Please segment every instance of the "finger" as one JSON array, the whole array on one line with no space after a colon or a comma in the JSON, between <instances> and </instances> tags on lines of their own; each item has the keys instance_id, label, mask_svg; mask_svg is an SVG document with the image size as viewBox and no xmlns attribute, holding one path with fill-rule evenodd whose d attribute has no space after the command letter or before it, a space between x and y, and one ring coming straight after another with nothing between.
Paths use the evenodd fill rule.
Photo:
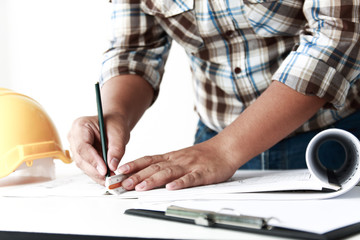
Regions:
<instances>
[{"instance_id":1,"label":"finger","mask_svg":"<svg viewBox=\"0 0 360 240\"><path fill-rule=\"evenodd\" d=\"M119 133L115 128L114 131L112 127L107 129L109 130L107 134L108 140L108 159L109 163L108 165L111 171L115 171L117 169L120 162L125 152L125 149L126 143L123 138L121 132Z\"/></svg>"},{"instance_id":2,"label":"finger","mask_svg":"<svg viewBox=\"0 0 360 240\"><path fill-rule=\"evenodd\" d=\"M83 161L82 165L85 170L83 170L86 175L87 175L97 183L101 185L105 186L105 177L104 175L99 173L96 169L91 166L93 165L91 165L85 161Z\"/></svg>"},{"instance_id":3,"label":"finger","mask_svg":"<svg viewBox=\"0 0 360 240\"><path fill-rule=\"evenodd\" d=\"M69 133L68 134L68 138L72 146L73 145L77 145L77 143L85 142L91 144L93 144L97 133L99 136L99 130L97 126L97 123L93 121L93 117L83 117L75 120Z\"/></svg>"},{"instance_id":4,"label":"finger","mask_svg":"<svg viewBox=\"0 0 360 240\"><path fill-rule=\"evenodd\" d=\"M152 189L157 187L164 186L165 184L170 182L184 175L184 171L183 168L176 166L170 166L172 167L167 167L155 173L149 177L146 178L137 185L135 186L135 190L138 191L144 191Z\"/></svg>"},{"instance_id":5,"label":"finger","mask_svg":"<svg viewBox=\"0 0 360 240\"><path fill-rule=\"evenodd\" d=\"M166 189L171 190L176 190L191 187L195 186L204 185L205 183L203 174L200 173L196 171L195 171L187 174L167 184L166 185Z\"/></svg>"},{"instance_id":6,"label":"finger","mask_svg":"<svg viewBox=\"0 0 360 240\"><path fill-rule=\"evenodd\" d=\"M69 140L71 149L74 154L74 159L78 167L87 173L89 173L90 169L89 165L96 169L101 175L105 175L106 166L105 166L104 162L98 152L93 145L96 145L96 142L99 142L99 131L96 124L92 121L95 117L83 117L85 118L80 118L74 121L72 128L68 135Z\"/></svg>"},{"instance_id":7,"label":"finger","mask_svg":"<svg viewBox=\"0 0 360 240\"><path fill-rule=\"evenodd\" d=\"M167 161L169 159L164 155L155 155L153 156L146 156L133 161L125 164L121 166L118 168L118 172L122 174L128 174L132 173L137 172L153 164L158 163L163 161Z\"/></svg>"},{"instance_id":8,"label":"finger","mask_svg":"<svg viewBox=\"0 0 360 240\"><path fill-rule=\"evenodd\" d=\"M123 181L123 187L128 190L130 190L134 189L136 185L137 185L145 179L158 172L168 167L169 164L166 160L165 162L163 156L159 155L155 155L157 156L147 156L126 164L120 167L118 171L123 174L128 174L132 172L136 172L136 173L132 175L127 179Z\"/></svg>"},{"instance_id":9,"label":"finger","mask_svg":"<svg viewBox=\"0 0 360 240\"><path fill-rule=\"evenodd\" d=\"M91 176L90 173L95 173L94 170L98 174L105 176L107 169L105 164L102 158L99 154L97 150L91 145L86 143L78 144L74 152L76 165L86 173Z\"/></svg>"},{"instance_id":10,"label":"finger","mask_svg":"<svg viewBox=\"0 0 360 240\"><path fill-rule=\"evenodd\" d=\"M73 145L72 147L71 145L71 149L73 153L73 158L77 167L79 167L86 174L90 177L96 182L103 185L105 184L104 170L103 170L99 172L97 165L93 163L93 159L95 158L99 158L100 160L97 160L101 162L100 155L98 157L98 153L91 145L84 143L83 144L79 144L75 150ZM105 167L105 164L102 166Z\"/></svg>"},{"instance_id":11,"label":"finger","mask_svg":"<svg viewBox=\"0 0 360 240\"><path fill-rule=\"evenodd\" d=\"M127 126L126 120L120 115L114 114L105 115L106 132L107 140L107 154L108 166L111 171L116 171L121 160L125 152L125 147L130 137L130 131Z\"/></svg>"}]
</instances>

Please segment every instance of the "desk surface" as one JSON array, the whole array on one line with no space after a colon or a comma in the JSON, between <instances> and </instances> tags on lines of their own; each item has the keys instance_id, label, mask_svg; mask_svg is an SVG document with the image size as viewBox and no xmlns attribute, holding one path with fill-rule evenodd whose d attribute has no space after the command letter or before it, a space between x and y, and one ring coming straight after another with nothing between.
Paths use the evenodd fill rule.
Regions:
<instances>
[{"instance_id":1,"label":"desk surface","mask_svg":"<svg viewBox=\"0 0 360 240\"><path fill-rule=\"evenodd\" d=\"M70 197L66 196L28 197L1 197L1 187L0 190L1 215L0 222L0 231L32 232L70 234L91 235L150 238L193 239L278 239L278 238L229 230L218 229L202 227L194 225L133 216L122 214L125 210L132 207L135 200L123 199L119 199L111 196L107 197L102 196L96 197ZM360 234L347 239L355 240L360 238ZM71 165L71 171L76 167Z\"/></svg>"}]
</instances>

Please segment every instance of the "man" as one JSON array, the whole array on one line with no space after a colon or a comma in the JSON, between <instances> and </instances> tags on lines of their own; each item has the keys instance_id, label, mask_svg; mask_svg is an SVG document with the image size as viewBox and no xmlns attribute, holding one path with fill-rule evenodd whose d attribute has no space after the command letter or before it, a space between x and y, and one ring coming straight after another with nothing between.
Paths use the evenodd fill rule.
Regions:
<instances>
[{"instance_id":1,"label":"man","mask_svg":"<svg viewBox=\"0 0 360 240\"><path fill-rule=\"evenodd\" d=\"M104 113L107 128L109 165L111 172L116 170L123 155L132 129L145 111L156 99L171 41L175 40L185 49L191 61L196 101L196 110L200 119L196 145L161 155L144 157L119 167L118 171L131 176L122 183L124 188L142 191L165 185L170 190L225 181L239 168L259 169L288 169L305 167L305 148L310 139L323 128L334 127L343 128L360 137L359 87L360 83L359 23L360 1L282 0L226 0L216 1L194 0L113 0L114 37L104 59L101 83ZM104 184L106 167L99 153L99 130L96 116L79 118L75 121L69 134L69 139L75 161L80 168L100 184Z\"/></svg>"}]
</instances>

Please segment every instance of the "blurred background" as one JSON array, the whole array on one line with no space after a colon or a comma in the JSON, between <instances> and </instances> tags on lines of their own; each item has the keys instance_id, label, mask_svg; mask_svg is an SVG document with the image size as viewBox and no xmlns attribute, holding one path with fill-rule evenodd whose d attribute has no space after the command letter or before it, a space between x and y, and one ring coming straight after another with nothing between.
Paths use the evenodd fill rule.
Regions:
<instances>
[{"instance_id":1,"label":"blurred background","mask_svg":"<svg viewBox=\"0 0 360 240\"><path fill-rule=\"evenodd\" d=\"M99 79L102 58L102 54L107 48L110 37L110 22L111 4L106 0L64 0L60 1L44 0L0 0L0 86L30 96L39 102L50 116L55 124L60 135L64 149L69 149L69 144L66 137L73 121L80 116L97 114L94 85ZM190 69L185 53L177 44L173 44L166 68L161 91L157 102L149 109L133 131L127 149L124 161L128 161L146 155L163 153L189 146L193 142L197 119L193 106L193 98Z\"/></svg>"}]
</instances>

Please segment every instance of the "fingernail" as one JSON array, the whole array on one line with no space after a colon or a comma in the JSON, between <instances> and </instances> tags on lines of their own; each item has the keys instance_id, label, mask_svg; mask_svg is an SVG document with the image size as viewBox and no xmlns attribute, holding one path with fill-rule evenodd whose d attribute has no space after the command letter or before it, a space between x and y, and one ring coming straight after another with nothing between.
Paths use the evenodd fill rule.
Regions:
<instances>
[{"instance_id":1,"label":"fingernail","mask_svg":"<svg viewBox=\"0 0 360 240\"><path fill-rule=\"evenodd\" d=\"M120 161L118 160L120 159L114 158L113 157L110 163L112 165L112 169L116 169L117 168Z\"/></svg>"},{"instance_id":2,"label":"fingernail","mask_svg":"<svg viewBox=\"0 0 360 240\"><path fill-rule=\"evenodd\" d=\"M126 164L124 165L123 165L118 168L118 172L124 174L130 171L130 167Z\"/></svg>"},{"instance_id":3,"label":"fingernail","mask_svg":"<svg viewBox=\"0 0 360 240\"><path fill-rule=\"evenodd\" d=\"M141 190L145 189L146 185L147 185L146 181L145 181L141 182L141 183L137 185L135 189L137 190Z\"/></svg>"},{"instance_id":4,"label":"fingernail","mask_svg":"<svg viewBox=\"0 0 360 240\"><path fill-rule=\"evenodd\" d=\"M122 182L122 186L126 188L131 188L132 187L134 183L132 179L127 179Z\"/></svg>"},{"instance_id":5,"label":"fingernail","mask_svg":"<svg viewBox=\"0 0 360 240\"><path fill-rule=\"evenodd\" d=\"M172 189L176 188L177 185L176 182L172 182L166 185L167 190L168 189Z\"/></svg>"},{"instance_id":6,"label":"fingernail","mask_svg":"<svg viewBox=\"0 0 360 240\"><path fill-rule=\"evenodd\" d=\"M102 167L101 165L97 165L96 170L97 168L97 170L101 175L105 175L107 171L107 170Z\"/></svg>"}]
</instances>

